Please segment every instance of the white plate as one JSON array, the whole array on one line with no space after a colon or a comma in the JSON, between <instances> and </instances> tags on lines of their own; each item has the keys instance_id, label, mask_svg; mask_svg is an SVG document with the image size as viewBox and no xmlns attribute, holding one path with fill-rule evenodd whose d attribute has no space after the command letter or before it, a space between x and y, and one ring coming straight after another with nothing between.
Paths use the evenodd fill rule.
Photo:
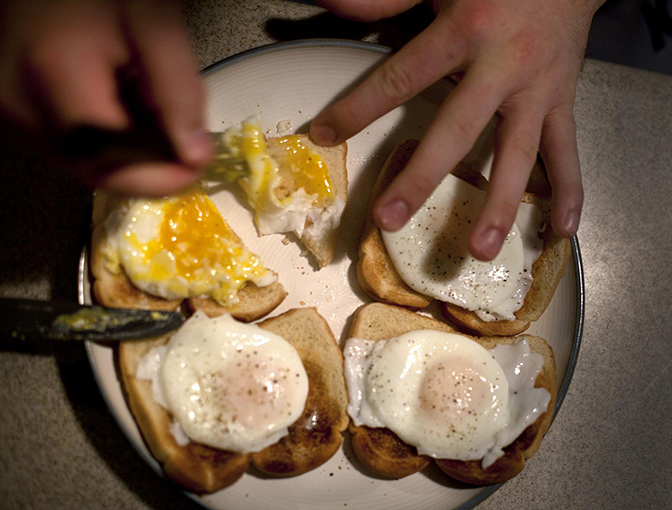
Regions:
<instances>
[{"instance_id":1,"label":"white plate","mask_svg":"<svg viewBox=\"0 0 672 510\"><path fill-rule=\"evenodd\" d=\"M276 271L289 295L272 316L298 306L315 306L327 320L337 338L343 335L356 308L369 300L358 285L356 278L356 258L362 220L372 185L380 166L393 146L404 139L421 137L452 85L444 81L379 120L349 142L349 202L343 222L341 238L333 264L316 272L295 242L284 246L280 235L258 238L250 214L239 195L226 190L215 191L213 198L227 220L248 246L260 256L266 265ZM281 44L249 51L206 69L205 78L208 97L208 128L219 131L252 115L258 115L265 130L274 135L278 121L290 120L294 129L304 128L319 111L364 77L387 56L387 49L374 45L341 41L312 40ZM309 473L289 479L271 479L247 473L231 487L212 495L194 499L209 508L227 510L270 508L291 510L312 508L331 509L433 509L468 508L483 500L498 487L478 488L453 482L435 468L398 480L385 480L370 476L363 471L351 451L346 436L343 449L324 465ZM583 311L583 280L578 245L574 243L573 257L549 307L543 317L528 330L545 338L554 348L560 385L558 407L562 401L573 371L581 335ZM147 462L160 473L159 467L147 450L124 399L114 366L112 348L88 343L89 357L101 390L119 424ZM81 300L90 301L85 258L80 268ZM479 144L471 156L473 163L488 160L488 143Z\"/></svg>"}]
</instances>

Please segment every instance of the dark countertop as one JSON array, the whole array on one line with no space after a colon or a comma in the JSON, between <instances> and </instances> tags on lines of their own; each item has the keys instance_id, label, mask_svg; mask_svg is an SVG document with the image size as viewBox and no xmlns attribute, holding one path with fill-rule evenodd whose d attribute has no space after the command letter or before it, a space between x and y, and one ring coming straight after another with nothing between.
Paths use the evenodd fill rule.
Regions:
<instances>
[{"instance_id":1,"label":"dark countertop","mask_svg":"<svg viewBox=\"0 0 672 510\"><path fill-rule=\"evenodd\" d=\"M585 328L578 364L564 403L541 448L521 475L506 484L478 508L667 508L672 492L672 368L671 315L672 189L672 77L589 60L580 77L576 107L578 142L583 169L586 200L579 237L585 272L586 294ZM109 413L95 383L82 345L61 344L52 346L0 349L0 505L4 508L195 508L194 504L169 488L138 456ZM0 140L0 166L4 177L0 195L2 250L0 257L0 295L76 299L77 260L86 236L90 192L69 179L55 174L39 159ZM368 27L337 21L310 5L273 0L243 2L209 0L189 3L187 10L193 45L201 68L246 49L273 42L309 36L342 36L345 29L350 36L399 47L422 22L416 15Z\"/></svg>"}]
</instances>

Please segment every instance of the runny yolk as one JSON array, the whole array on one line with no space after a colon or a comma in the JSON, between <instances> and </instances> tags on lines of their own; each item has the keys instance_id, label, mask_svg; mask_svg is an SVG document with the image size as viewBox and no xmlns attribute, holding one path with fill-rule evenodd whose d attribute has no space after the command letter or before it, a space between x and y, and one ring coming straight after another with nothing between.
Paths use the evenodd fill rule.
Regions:
<instances>
[{"instance_id":1,"label":"runny yolk","mask_svg":"<svg viewBox=\"0 0 672 510\"><path fill-rule=\"evenodd\" d=\"M296 189L303 188L307 195L317 194L316 202L322 202L333 197L333 193L332 184L329 175L327 166L320 156L310 151L297 135L290 135L278 139L277 143L286 150L285 162L289 165L296 183Z\"/></svg>"},{"instance_id":2,"label":"runny yolk","mask_svg":"<svg viewBox=\"0 0 672 510\"><path fill-rule=\"evenodd\" d=\"M145 253L145 260L151 260L164 250L174 259L176 274L190 280L211 276L222 271L232 276L242 273L247 276L264 271L259 259L244 248L207 196L195 188L182 194L175 200L167 203L163 209L164 217L158 238L152 240L142 248ZM206 275L198 269L206 270Z\"/></svg>"}]
</instances>

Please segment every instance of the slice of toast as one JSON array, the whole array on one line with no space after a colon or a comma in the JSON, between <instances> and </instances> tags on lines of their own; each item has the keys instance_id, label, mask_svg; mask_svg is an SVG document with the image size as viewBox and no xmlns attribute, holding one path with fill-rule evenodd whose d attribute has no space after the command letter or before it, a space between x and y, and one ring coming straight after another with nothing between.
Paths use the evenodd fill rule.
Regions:
<instances>
[{"instance_id":1,"label":"slice of toast","mask_svg":"<svg viewBox=\"0 0 672 510\"><path fill-rule=\"evenodd\" d=\"M278 442L251 456L254 466L262 472L277 476L293 476L312 470L332 457L342 443L342 432L347 428L349 421L347 410L348 400L344 374L343 355L325 319L319 315L315 308L292 309L277 317L265 320L259 326L283 337L296 348L308 373L309 391L303 414L295 424L290 427L290 433Z\"/></svg>"},{"instance_id":2,"label":"slice of toast","mask_svg":"<svg viewBox=\"0 0 672 510\"><path fill-rule=\"evenodd\" d=\"M542 229L543 249L541 255L532 267L533 282L522 306L516 313L513 321L503 320L488 322L481 320L476 313L448 303L443 303L443 313L448 319L475 334L511 336L525 331L532 321L538 320L550 302L571 254L570 241L555 234L550 226L550 197L526 192L523 201L537 205L541 211L544 219ZM410 288L399 276L389 256L380 231L373 221L373 205L380 195L405 166L420 142L416 140L407 140L396 147L387 159L375 184L360 244L357 272L359 282L363 289L374 299L381 302L403 306L412 309L425 308L433 299ZM461 162L451 173L482 190L487 189L487 182L483 176ZM535 178L539 178L539 172L534 172Z\"/></svg>"},{"instance_id":3,"label":"slice of toast","mask_svg":"<svg viewBox=\"0 0 672 510\"><path fill-rule=\"evenodd\" d=\"M93 280L93 293L97 301L104 306L127 308L136 308L162 310L177 310L184 300L170 300L148 294L134 286L122 269L119 273L110 272L106 263L105 250L108 233L104 221L110 213L121 204L120 200L98 191L94 201L93 228L90 257ZM216 316L228 312L238 319L248 322L264 316L274 309L283 301L287 294L280 282L276 281L267 286L259 287L249 281L238 292L239 303L227 308L222 306L210 297L188 298L191 309L202 309L208 316Z\"/></svg>"},{"instance_id":4,"label":"slice of toast","mask_svg":"<svg viewBox=\"0 0 672 510\"><path fill-rule=\"evenodd\" d=\"M166 476L192 492L211 493L231 485L243 475L251 461L256 468L268 474L279 476L297 475L315 468L330 458L340 447L342 439L341 433L348 425L347 401L342 354L326 322L314 308L292 309L280 316L261 322L259 326L282 336L297 349L308 375L309 389L306 406L300 419L290 427L288 436L259 452L250 454L240 454L221 450L193 442L180 446L170 431L172 419L170 413L153 400L151 381L136 378L138 363L152 347L167 344L169 336L144 341L120 342L118 350L118 359L123 386L131 410L150 452L161 463Z\"/></svg>"},{"instance_id":5,"label":"slice of toast","mask_svg":"<svg viewBox=\"0 0 672 510\"><path fill-rule=\"evenodd\" d=\"M306 146L310 152L319 155L327 166L335 198L347 203L348 180L347 173L347 143L343 143L332 147L324 147L316 145L307 135L296 135L302 144ZM312 235L307 231L301 236L301 240L310 253L315 257L319 268L323 268L330 263L333 258L338 236L339 227L317 235ZM267 143L269 156L278 163L281 168L280 172L281 180L277 193L286 195L298 190L291 173L282 171L282 161L286 150L276 142L279 138L268 138Z\"/></svg>"},{"instance_id":6,"label":"slice of toast","mask_svg":"<svg viewBox=\"0 0 672 510\"><path fill-rule=\"evenodd\" d=\"M486 469L481 468L481 461L436 460L437 465L452 478L468 483L482 485L502 482L516 475L523 469L526 460L536 452L551 422L557 393L555 361L551 347L540 337L525 335L529 343L531 352L542 354L544 361L542 371L537 377L535 386L547 389L551 395L547 410L510 445L503 449L505 454ZM395 478L407 476L423 469L431 461L431 457L418 455L415 448L406 444L389 429L358 426L350 424L353 448L359 459L368 469L380 475ZM379 341L420 329L455 332L450 326L432 318L423 316L403 308L379 303L373 303L362 306L356 311L348 337ZM500 344L514 344L516 337L469 337L489 350Z\"/></svg>"}]
</instances>

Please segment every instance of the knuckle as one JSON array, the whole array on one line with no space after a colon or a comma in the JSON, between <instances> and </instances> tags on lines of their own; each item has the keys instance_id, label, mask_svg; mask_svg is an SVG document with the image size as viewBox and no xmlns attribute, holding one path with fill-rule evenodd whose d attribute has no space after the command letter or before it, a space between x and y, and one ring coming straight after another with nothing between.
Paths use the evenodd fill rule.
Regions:
<instances>
[{"instance_id":1,"label":"knuckle","mask_svg":"<svg viewBox=\"0 0 672 510\"><path fill-rule=\"evenodd\" d=\"M512 147L516 160L521 161L524 166L531 169L538 156L538 141L526 137L522 137L512 142Z\"/></svg>"},{"instance_id":2,"label":"knuckle","mask_svg":"<svg viewBox=\"0 0 672 510\"><path fill-rule=\"evenodd\" d=\"M399 105L404 103L413 97L414 93L414 82L412 76L403 65L393 63L389 63L380 68L379 81L380 90L383 96L395 104Z\"/></svg>"},{"instance_id":3,"label":"knuckle","mask_svg":"<svg viewBox=\"0 0 672 510\"><path fill-rule=\"evenodd\" d=\"M518 202L512 202L506 201L499 204L499 208L493 216L489 218L488 223L490 227L495 229L505 235L509 233L513 225L518 207Z\"/></svg>"},{"instance_id":4,"label":"knuckle","mask_svg":"<svg viewBox=\"0 0 672 510\"><path fill-rule=\"evenodd\" d=\"M455 139L466 143L476 139L476 137L480 134L477 127L474 123L465 118L455 118L452 125L454 132L454 137Z\"/></svg>"},{"instance_id":5,"label":"knuckle","mask_svg":"<svg viewBox=\"0 0 672 510\"><path fill-rule=\"evenodd\" d=\"M494 24L497 17L496 13L491 2L483 1L475 1L468 4L469 8L464 12L465 22L465 26L468 26L474 35L479 38L482 37L486 37L492 33L493 24Z\"/></svg>"},{"instance_id":6,"label":"knuckle","mask_svg":"<svg viewBox=\"0 0 672 510\"><path fill-rule=\"evenodd\" d=\"M402 188L407 196L412 197L418 204L422 204L426 199L434 190L438 184L424 173L416 173L418 174L408 176L404 183L402 183Z\"/></svg>"}]
</instances>

